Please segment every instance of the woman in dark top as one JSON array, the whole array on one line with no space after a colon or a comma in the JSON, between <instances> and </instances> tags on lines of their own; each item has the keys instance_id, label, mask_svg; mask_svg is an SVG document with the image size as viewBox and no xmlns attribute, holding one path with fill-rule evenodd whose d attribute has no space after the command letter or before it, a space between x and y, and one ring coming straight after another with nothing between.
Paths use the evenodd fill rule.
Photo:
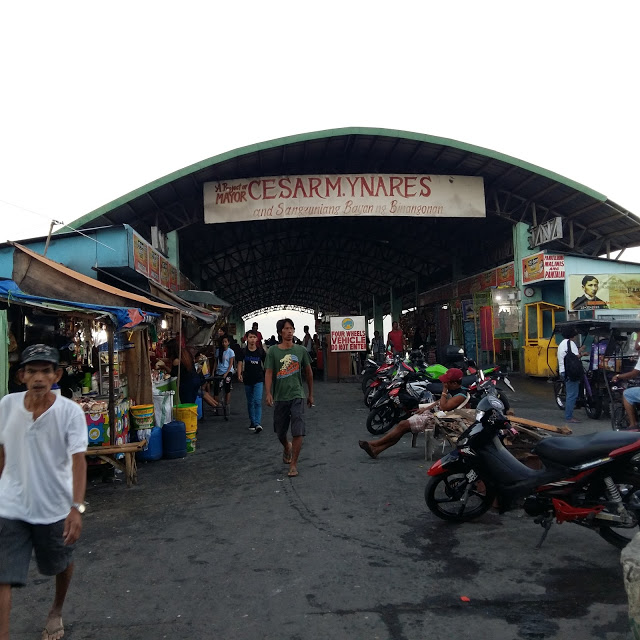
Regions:
<instances>
[{"instance_id":1,"label":"woman in dark top","mask_svg":"<svg viewBox=\"0 0 640 640\"><path fill-rule=\"evenodd\" d=\"M180 372L179 383L179 398L181 403L186 404L195 404L198 394L202 385L203 381L200 375L196 370L195 363L190 351L184 347L180 352L176 341L171 341L167 346L167 351L172 360L171 377L177 377ZM202 390L203 401L213 407L218 407L219 403L206 391Z\"/></svg>"},{"instance_id":2,"label":"woman in dark top","mask_svg":"<svg viewBox=\"0 0 640 640\"><path fill-rule=\"evenodd\" d=\"M258 334L253 330L248 330L247 335L247 345L243 352L243 356L238 362L238 380L244 384L250 421L249 431L259 433L264 429L261 425L262 405L262 399L264 384L264 370L265 352L258 344Z\"/></svg>"}]
</instances>

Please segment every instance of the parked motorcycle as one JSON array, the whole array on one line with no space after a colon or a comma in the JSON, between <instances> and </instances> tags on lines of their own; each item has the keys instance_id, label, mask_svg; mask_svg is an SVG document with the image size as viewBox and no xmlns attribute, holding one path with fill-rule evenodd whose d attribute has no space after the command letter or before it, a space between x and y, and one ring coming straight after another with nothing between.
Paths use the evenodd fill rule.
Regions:
<instances>
[{"instance_id":1,"label":"parked motorcycle","mask_svg":"<svg viewBox=\"0 0 640 640\"><path fill-rule=\"evenodd\" d=\"M433 396L428 389L430 383L414 372L403 372L394 378L383 391L378 399L374 401L366 422L367 431L375 435L381 435L390 429L396 424L410 415L417 410L419 405L433 401Z\"/></svg>"},{"instance_id":2,"label":"parked motorcycle","mask_svg":"<svg viewBox=\"0 0 640 640\"><path fill-rule=\"evenodd\" d=\"M443 386L441 382L432 382L421 374L405 370L401 372L393 379L378 387L378 391L371 400L371 410L367 419L367 428L371 434L378 435L383 434L400 421L408 417L417 410L419 404L427 401L420 399L420 394L429 393L432 397L439 398L442 393ZM485 378L483 371L479 372L473 375L463 377L461 386L466 387L470 395L469 408L475 408L481 399L490 392L499 397L503 403L505 410L509 409L509 401L505 393L497 389L496 385L501 376L500 372L494 376Z\"/></svg>"},{"instance_id":3,"label":"parked motorcycle","mask_svg":"<svg viewBox=\"0 0 640 640\"><path fill-rule=\"evenodd\" d=\"M545 528L538 546L542 544L553 522L574 522L597 532L608 542L622 549L638 530L640 515L640 432L602 432L583 436L549 437L538 443L533 450L543 464L542 470L533 470L521 463L505 447L501 439L510 434L511 428L500 400L493 394L488 394L478 404L475 422L458 439L456 449L437 462L429 469L425 497L428 508L438 517L452 522L465 522L476 518L486 512L497 498L501 513L523 500L524 511Z\"/></svg>"},{"instance_id":4,"label":"parked motorcycle","mask_svg":"<svg viewBox=\"0 0 640 640\"><path fill-rule=\"evenodd\" d=\"M415 373L418 379L428 381L437 381L440 376L446 373L447 369L441 365L434 365L418 367L406 362L402 361L396 367L383 370L371 381L364 392L364 405L370 408L379 398L382 391L388 389L390 381L394 379L399 373L405 373L410 372Z\"/></svg>"}]
</instances>

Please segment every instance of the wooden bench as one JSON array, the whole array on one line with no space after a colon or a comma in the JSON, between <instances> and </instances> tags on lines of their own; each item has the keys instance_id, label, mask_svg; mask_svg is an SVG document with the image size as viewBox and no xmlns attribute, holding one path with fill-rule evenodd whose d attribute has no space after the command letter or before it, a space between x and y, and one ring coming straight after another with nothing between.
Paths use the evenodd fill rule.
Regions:
<instances>
[{"instance_id":1,"label":"wooden bench","mask_svg":"<svg viewBox=\"0 0 640 640\"><path fill-rule=\"evenodd\" d=\"M125 473L127 486L130 487L137 482L137 466L135 458L135 453L142 450L146 444L146 439L139 442L133 442L120 445L98 446L89 447L85 453L85 457L97 457L112 465L115 468ZM124 454L125 460L124 464L115 457L119 454Z\"/></svg>"}]
</instances>

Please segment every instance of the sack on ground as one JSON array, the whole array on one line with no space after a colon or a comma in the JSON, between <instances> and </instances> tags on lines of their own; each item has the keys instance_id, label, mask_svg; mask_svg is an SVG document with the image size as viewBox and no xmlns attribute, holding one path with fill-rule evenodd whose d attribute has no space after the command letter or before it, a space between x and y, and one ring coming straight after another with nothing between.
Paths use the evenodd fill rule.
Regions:
<instances>
[{"instance_id":1,"label":"sack on ground","mask_svg":"<svg viewBox=\"0 0 640 640\"><path fill-rule=\"evenodd\" d=\"M564 358L564 368L566 377L571 381L577 381L581 380L584 373L584 370L580 358L572 350L570 342L567 346L567 352Z\"/></svg>"}]
</instances>

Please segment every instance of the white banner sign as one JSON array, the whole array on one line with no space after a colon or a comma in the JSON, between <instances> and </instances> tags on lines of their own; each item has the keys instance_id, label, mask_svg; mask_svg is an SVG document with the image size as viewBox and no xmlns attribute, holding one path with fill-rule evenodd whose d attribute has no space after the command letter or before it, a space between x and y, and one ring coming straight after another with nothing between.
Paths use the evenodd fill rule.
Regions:
<instances>
[{"instance_id":1,"label":"white banner sign","mask_svg":"<svg viewBox=\"0 0 640 640\"><path fill-rule=\"evenodd\" d=\"M349 316L347 317L330 317L330 348L331 352L349 351L367 351L367 342L365 322L365 316Z\"/></svg>"},{"instance_id":2,"label":"white banner sign","mask_svg":"<svg viewBox=\"0 0 640 640\"><path fill-rule=\"evenodd\" d=\"M240 221L314 217L393 216L432 217L486 217L483 177L464 176L365 174L263 177L204 183L204 217L206 224Z\"/></svg>"}]
</instances>

